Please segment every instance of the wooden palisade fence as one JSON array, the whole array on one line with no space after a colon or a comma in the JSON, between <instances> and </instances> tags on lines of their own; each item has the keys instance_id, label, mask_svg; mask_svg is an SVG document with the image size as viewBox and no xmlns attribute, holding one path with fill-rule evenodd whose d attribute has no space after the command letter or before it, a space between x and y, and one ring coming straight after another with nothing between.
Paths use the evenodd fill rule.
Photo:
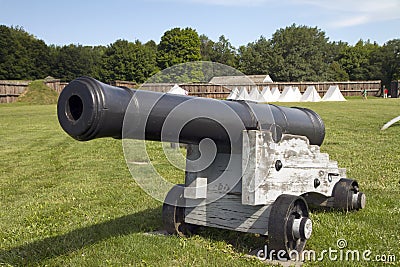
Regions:
<instances>
[{"instance_id":1,"label":"wooden palisade fence","mask_svg":"<svg viewBox=\"0 0 400 267\"><path fill-rule=\"evenodd\" d=\"M202 97L222 99L227 97L232 89L236 87L240 89L244 86L249 91L255 86L261 91L264 87L268 86L271 88L278 87L281 93L286 86L298 87L302 93L306 90L308 86L314 86L320 95L323 96L330 86L334 85L338 85L341 91L344 96L350 96L361 95L362 89L367 89L369 95L378 95L381 91L381 81L377 80L375 81L357 81L335 82L282 82L245 84L231 84L227 85L204 83L189 83L179 84L179 86L188 91L189 95ZM0 103L9 103L17 101L19 95L23 94L26 90L30 81L0 81ZM138 88L142 89L161 92L167 92L175 85L171 83L147 83ZM44 81L47 86L60 93L67 83L63 83L57 79L49 79ZM132 88L138 87L137 83L124 81L115 81L110 83L115 86L122 86Z\"/></svg>"},{"instance_id":2,"label":"wooden palisade fence","mask_svg":"<svg viewBox=\"0 0 400 267\"><path fill-rule=\"evenodd\" d=\"M335 82L284 82L262 83L243 85L245 84L235 84L223 85L204 83L189 83L179 84L180 87L188 91L190 95L201 97L215 98L222 99L227 97L232 89L235 88L241 89L245 86L249 93L253 87L257 87L261 92L264 87L268 86L271 88L278 87L281 93L286 86L298 87L301 93L305 92L308 86L314 86L322 98L330 86L337 85L344 96L360 96L363 89L367 89L369 95L378 95L381 90L381 83L380 79L375 81L357 81ZM140 89L162 92L167 92L175 84L164 83L159 84L144 84Z\"/></svg>"}]
</instances>

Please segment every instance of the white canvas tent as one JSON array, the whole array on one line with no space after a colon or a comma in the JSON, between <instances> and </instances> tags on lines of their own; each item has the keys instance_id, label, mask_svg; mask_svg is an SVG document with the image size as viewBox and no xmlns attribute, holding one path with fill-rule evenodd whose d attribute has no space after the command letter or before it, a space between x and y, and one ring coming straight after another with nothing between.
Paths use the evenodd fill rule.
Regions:
<instances>
[{"instance_id":1,"label":"white canvas tent","mask_svg":"<svg viewBox=\"0 0 400 267\"><path fill-rule=\"evenodd\" d=\"M235 87L230 93L228 97L227 96L227 100L236 100L239 96L239 91L237 87Z\"/></svg>"},{"instance_id":2,"label":"white canvas tent","mask_svg":"<svg viewBox=\"0 0 400 267\"><path fill-rule=\"evenodd\" d=\"M300 100L302 96L302 95L298 87L293 87L293 91L294 99L296 99L296 102L300 101Z\"/></svg>"},{"instance_id":3,"label":"white canvas tent","mask_svg":"<svg viewBox=\"0 0 400 267\"><path fill-rule=\"evenodd\" d=\"M166 93L180 95L188 95L188 91L187 91L180 87L176 84Z\"/></svg>"},{"instance_id":4,"label":"white canvas tent","mask_svg":"<svg viewBox=\"0 0 400 267\"><path fill-rule=\"evenodd\" d=\"M290 86L286 86L288 87L285 87L280 97L279 96L278 102L296 102L300 101L301 95L298 88L294 88Z\"/></svg>"},{"instance_id":5,"label":"white canvas tent","mask_svg":"<svg viewBox=\"0 0 400 267\"><path fill-rule=\"evenodd\" d=\"M263 82L266 83L273 83L273 81L269 75L268 75L264 78Z\"/></svg>"},{"instance_id":6,"label":"white canvas tent","mask_svg":"<svg viewBox=\"0 0 400 267\"><path fill-rule=\"evenodd\" d=\"M321 97L320 96L316 90L314 86L308 86L306 90L303 94L300 100L302 102L317 102L321 101Z\"/></svg>"},{"instance_id":7,"label":"white canvas tent","mask_svg":"<svg viewBox=\"0 0 400 267\"><path fill-rule=\"evenodd\" d=\"M345 99L340 91L338 86L336 85L334 86L330 86L328 90L324 96L323 95L322 101L346 101L346 99Z\"/></svg>"},{"instance_id":8,"label":"white canvas tent","mask_svg":"<svg viewBox=\"0 0 400 267\"><path fill-rule=\"evenodd\" d=\"M246 87L242 87L239 92L238 98L235 100L249 100L249 95L247 91Z\"/></svg>"},{"instance_id":9,"label":"white canvas tent","mask_svg":"<svg viewBox=\"0 0 400 267\"><path fill-rule=\"evenodd\" d=\"M249 95L249 100L257 102L262 102L261 100L261 96L259 91L257 87L253 87Z\"/></svg>"},{"instance_id":10,"label":"white canvas tent","mask_svg":"<svg viewBox=\"0 0 400 267\"><path fill-rule=\"evenodd\" d=\"M263 102L273 102L273 96L269 86L265 86L267 87L264 87L261 93L262 101Z\"/></svg>"},{"instance_id":11,"label":"white canvas tent","mask_svg":"<svg viewBox=\"0 0 400 267\"><path fill-rule=\"evenodd\" d=\"M292 87L290 86L285 86L278 100L276 101L281 102L286 102L286 95L290 94L291 93L288 93L292 91Z\"/></svg>"},{"instance_id":12,"label":"white canvas tent","mask_svg":"<svg viewBox=\"0 0 400 267\"><path fill-rule=\"evenodd\" d=\"M268 101L272 102L277 102L281 95L280 91L279 91L278 87L274 87L271 89L271 93L272 95L271 100Z\"/></svg>"}]
</instances>

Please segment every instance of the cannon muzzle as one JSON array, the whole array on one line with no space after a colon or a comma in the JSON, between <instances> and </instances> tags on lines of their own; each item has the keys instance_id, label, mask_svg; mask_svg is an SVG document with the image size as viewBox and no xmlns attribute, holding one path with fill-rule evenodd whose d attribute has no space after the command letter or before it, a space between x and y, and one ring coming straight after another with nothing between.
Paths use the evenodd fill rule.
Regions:
<instances>
[{"instance_id":1,"label":"cannon muzzle","mask_svg":"<svg viewBox=\"0 0 400 267\"><path fill-rule=\"evenodd\" d=\"M57 108L59 121L64 131L77 140L84 141L102 137L108 137L121 138L121 132L125 111L133 94L132 90L107 85L88 77L81 77L69 83L64 89L60 95Z\"/></svg>"},{"instance_id":2,"label":"cannon muzzle","mask_svg":"<svg viewBox=\"0 0 400 267\"><path fill-rule=\"evenodd\" d=\"M309 140L310 144L321 145L324 139L325 133L324 125L320 116L311 110L303 108L291 108L265 104L260 104L244 101L223 101L212 99L170 94L116 87L105 84L88 77L80 77L67 85L62 92L58 101L58 118L61 126L69 135L78 140L83 141L104 137L122 138L122 131L125 117L128 107L134 106L134 110L139 116L132 116L138 121L129 121L130 124L143 123L145 118L145 135L141 136L128 136L136 139L140 139L175 142L169 137L167 132L163 138L161 133L165 120L170 116L174 120L187 122L180 130L178 142L196 144L204 138L209 138L218 143L223 144L229 141L226 125L234 125L240 123L244 126L245 130L271 130L275 140L279 141L282 134L290 134L306 136ZM150 111L146 98L154 102ZM212 115L212 118L201 115L203 110ZM144 118L140 118L142 112L146 113ZM227 108L232 111L227 113Z\"/></svg>"}]
</instances>

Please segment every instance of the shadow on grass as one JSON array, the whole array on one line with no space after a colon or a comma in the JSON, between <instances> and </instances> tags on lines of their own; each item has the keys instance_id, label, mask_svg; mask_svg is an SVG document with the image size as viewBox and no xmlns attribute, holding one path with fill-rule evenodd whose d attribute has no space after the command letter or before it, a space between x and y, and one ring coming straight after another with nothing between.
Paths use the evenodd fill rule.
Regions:
<instances>
[{"instance_id":1,"label":"shadow on grass","mask_svg":"<svg viewBox=\"0 0 400 267\"><path fill-rule=\"evenodd\" d=\"M71 253L75 251L115 236L122 236L136 233L152 231L160 227L161 217L161 209L159 208L145 210L137 213L124 216L97 224L90 226L74 230L66 234L47 238L7 250L0 250L0 265L5 264L20 266L26 266L39 265L43 260L53 258Z\"/></svg>"},{"instance_id":2,"label":"shadow on grass","mask_svg":"<svg viewBox=\"0 0 400 267\"><path fill-rule=\"evenodd\" d=\"M39 265L45 260L72 253L78 250L116 236L123 236L135 233L141 233L155 231L161 228L161 208L154 208L135 213L93 225L77 229L62 235L47 238L6 250L0 250L0 265L7 264L14 266L28 266ZM214 228L200 227L197 234L203 237L218 242L225 242L231 245L236 252L248 254L263 248L267 241L267 237L252 234ZM326 211L317 210L313 212L324 212Z\"/></svg>"},{"instance_id":3,"label":"shadow on grass","mask_svg":"<svg viewBox=\"0 0 400 267\"><path fill-rule=\"evenodd\" d=\"M142 233L160 230L161 226L161 209L158 208L144 210L140 212L124 216L100 223L77 229L65 234L46 238L6 250L0 250L0 266L6 265L19 266L33 266L40 265L43 261L72 253L76 251L116 236L123 236L135 233ZM197 233L203 237L216 241L221 241L231 245L238 252L247 253L256 248L262 248L266 241L265 237L258 237L253 234L249 234L226 230L204 227Z\"/></svg>"}]
</instances>

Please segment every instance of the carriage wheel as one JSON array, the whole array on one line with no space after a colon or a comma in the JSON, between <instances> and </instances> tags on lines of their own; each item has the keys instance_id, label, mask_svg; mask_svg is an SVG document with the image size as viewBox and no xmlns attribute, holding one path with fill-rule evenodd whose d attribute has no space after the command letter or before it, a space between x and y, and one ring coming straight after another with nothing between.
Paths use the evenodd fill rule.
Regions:
<instances>
[{"instance_id":1,"label":"carriage wheel","mask_svg":"<svg viewBox=\"0 0 400 267\"><path fill-rule=\"evenodd\" d=\"M346 211L357 210L365 208L366 202L366 198L365 193L359 192L358 181L345 178L341 178L335 185L333 190L334 204L334 208L339 209Z\"/></svg>"},{"instance_id":2,"label":"carriage wheel","mask_svg":"<svg viewBox=\"0 0 400 267\"><path fill-rule=\"evenodd\" d=\"M269 254L279 258L293 259L295 257L301 254L305 246L306 242L310 237L312 232L312 222L309 218L308 206L303 197L283 194L279 196L273 204L271 210L268 223L268 246ZM271 253L273 249L275 253Z\"/></svg>"},{"instance_id":3,"label":"carriage wheel","mask_svg":"<svg viewBox=\"0 0 400 267\"><path fill-rule=\"evenodd\" d=\"M184 185L175 185L168 193L164 202L162 210L162 218L164 230L165 230L170 234L176 234L182 236L193 234L198 227L195 225L185 223L185 208L184 189Z\"/></svg>"}]
</instances>

